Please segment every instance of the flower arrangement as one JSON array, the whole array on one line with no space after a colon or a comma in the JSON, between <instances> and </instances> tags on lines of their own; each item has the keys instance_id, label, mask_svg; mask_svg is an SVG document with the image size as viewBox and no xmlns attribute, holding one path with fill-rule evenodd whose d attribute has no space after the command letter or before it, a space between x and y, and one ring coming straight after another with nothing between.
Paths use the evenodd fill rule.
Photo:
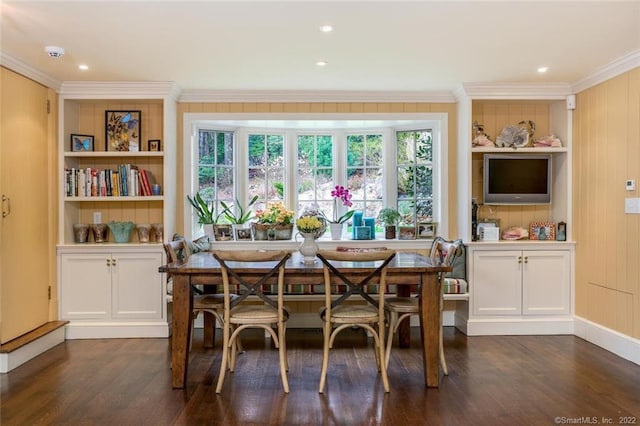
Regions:
<instances>
[{"instance_id":1,"label":"flower arrangement","mask_svg":"<svg viewBox=\"0 0 640 426\"><path fill-rule=\"evenodd\" d=\"M257 223L264 224L289 225L293 223L294 211L287 209L282 202L270 202L265 210L257 210L255 216Z\"/></svg>"},{"instance_id":2,"label":"flower arrangement","mask_svg":"<svg viewBox=\"0 0 640 426\"><path fill-rule=\"evenodd\" d=\"M314 233L324 228L324 225L320 219L314 216L305 216L299 218L296 223L298 230L302 233Z\"/></svg>"},{"instance_id":3,"label":"flower arrangement","mask_svg":"<svg viewBox=\"0 0 640 426\"><path fill-rule=\"evenodd\" d=\"M351 192L343 186L338 185L331 191L331 195L333 198L334 205L333 214L333 219L326 218L326 214L322 213L326 220L331 223L342 224L344 223L352 217L355 211L351 209L341 216L338 216L339 207L338 204L338 200L340 200L344 206L350 207L352 204L351 200L352 196Z\"/></svg>"}]
</instances>

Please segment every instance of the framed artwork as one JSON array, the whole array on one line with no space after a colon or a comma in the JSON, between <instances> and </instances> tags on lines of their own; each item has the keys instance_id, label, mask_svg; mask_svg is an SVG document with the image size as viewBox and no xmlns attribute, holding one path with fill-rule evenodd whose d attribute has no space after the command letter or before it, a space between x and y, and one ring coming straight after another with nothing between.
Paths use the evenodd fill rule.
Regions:
<instances>
[{"instance_id":1,"label":"framed artwork","mask_svg":"<svg viewBox=\"0 0 640 426\"><path fill-rule=\"evenodd\" d=\"M432 222L421 222L417 224L417 238L421 239L428 238L435 238L436 234L437 225Z\"/></svg>"},{"instance_id":2,"label":"framed artwork","mask_svg":"<svg viewBox=\"0 0 640 426\"><path fill-rule=\"evenodd\" d=\"M483 218L478 221L476 232L479 241L495 241L499 240L500 219L495 219Z\"/></svg>"},{"instance_id":3,"label":"framed artwork","mask_svg":"<svg viewBox=\"0 0 640 426\"><path fill-rule=\"evenodd\" d=\"M236 240L239 241L252 241L252 229L249 227L245 228L237 228L235 229L236 235Z\"/></svg>"},{"instance_id":4,"label":"framed artwork","mask_svg":"<svg viewBox=\"0 0 640 426\"><path fill-rule=\"evenodd\" d=\"M411 240L416 238L416 227L414 226L399 226L398 229L398 239L401 240Z\"/></svg>"},{"instance_id":5,"label":"framed artwork","mask_svg":"<svg viewBox=\"0 0 640 426\"><path fill-rule=\"evenodd\" d=\"M70 134L71 148L71 152L87 152L94 151L94 135L90 135Z\"/></svg>"},{"instance_id":6,"label":"framed artwork","mask_svg":"<svg viewBox=\"0 0 640 426\"><path fill-rule=\"evenodd\" d=\"M557 226L557 229L556 240L561 241L566 241L566 223L564 222L559 222Z\"/></svg>"},{"instance_id":7,"label":"framed artwork","mask_svg":"<svg viewBox=\"0 0 640 426\"><path fill-rule=\"evenodd\" d=\"M162 142L158 139L156 140L149 140L148 143L148 151L157 152L161 151L160 146L160 142Z\"/></svg>"},{"instance_id":8,"label":"framed artwork","mask_svg":"<svg viewBox=\"0 0 640 426\"><path fill-rule=\"evenodd\" d=\"M233 230L231 225L221 224L219 225L214 225L213 227L214 237L216 241L230 241L233 237Z\"/></svg>"},{"instance_id":9,"label":"framed artwork","mask_svg":"<svg viewBox=\"0 0 640 426\"><path fill-rule=\"evenodd\" d=\"M107 110L105 113L105 131L106 151L139 151L141 136L141 111L137 110L129 111L123 111Z\"/></svg>"},{"instance_id":10,"label":"framed artwork","mask_svg":"<svg viewBox=\"0 0 640 426\"><path fill-rule=\"evenodd\" d=\"M554 222L532 222L529 226L529 240L556 240L556 226Z\"/></svg>"}]
</instances>

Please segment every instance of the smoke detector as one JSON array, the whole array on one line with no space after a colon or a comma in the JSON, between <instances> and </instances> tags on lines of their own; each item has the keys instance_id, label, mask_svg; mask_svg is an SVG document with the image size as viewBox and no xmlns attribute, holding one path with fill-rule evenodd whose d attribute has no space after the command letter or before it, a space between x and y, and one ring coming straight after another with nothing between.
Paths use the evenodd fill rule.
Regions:
<instances>
[{"instance_id":1,"label":"smoke detector","mask_svg":"<svg viewBox=\"0 0 640 426\"><path fill-rule=\"evenodd\" d=\"M52 58L57 59L61 58L64 54L65 53L65 49L61 47L55 46L46 46L45 48L45 52Z\"/></svg>"}]
</instances>

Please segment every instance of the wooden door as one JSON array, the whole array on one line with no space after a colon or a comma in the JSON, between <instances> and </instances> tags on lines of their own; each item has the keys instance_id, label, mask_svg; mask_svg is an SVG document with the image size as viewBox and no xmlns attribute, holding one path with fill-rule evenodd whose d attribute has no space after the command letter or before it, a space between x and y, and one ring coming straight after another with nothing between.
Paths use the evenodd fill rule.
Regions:
<instances>
[{"instance_id":1,"label":"wooden door","mask_svg":"<svg viewBox=\"0 0 640 426\"><path fill-rule=\"evenodd\" d=\"M0 220L0 342L5 343L40 326L48 321L49 309L48 287L52 284L49 269L50 264L49 253L50 235L48 224L54 209L49 200L49 165L47 99L49 89L4 68L0 68L0 193L5 199L2 204L3 216Z\"/></svg>"},{"instance_id":2,"label":"wooden door","mask_svg":"<svg viewBox=\"0 0 640 426\"><path fill-rule=\"evenodd\" d=\"M569 250L535 250L523 252L523 314L546 315L562 315L570 313L571 303L571 279L570 275L571 267Z\"/></svg>"},{"instance_id":3,"label":"wooden door","mask_svg":"<svg viewBox=\"0 0 640 426\"><path fill-rule=\"evenodd\" d=\"M507 250L478 250L473 252L472 261L472 280L471 284L473 315L521 315L521 284L522 252Z\"/></svg>"}]
</instances>

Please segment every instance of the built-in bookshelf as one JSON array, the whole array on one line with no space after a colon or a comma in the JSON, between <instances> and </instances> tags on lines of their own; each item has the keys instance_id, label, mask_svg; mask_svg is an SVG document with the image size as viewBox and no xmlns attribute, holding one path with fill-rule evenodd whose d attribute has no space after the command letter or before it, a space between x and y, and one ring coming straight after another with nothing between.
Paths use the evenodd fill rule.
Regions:
<instances>
[{"instance_id":1,"label":"built-in bookshelf","mask_svg":"<svg viewBox=\"0 0 640 426\"><path fill-rule=\"evenodd\" d=\"M79 223L93 224L98 220L102 223L113 221L130 221L138 224L163 223L166 235L172 235L175 224L175 164L166 160L175 157L176 104L171 94L172 85L141 84L134 87L116 88L109 84L87 84L77 83L63 89L60 99L60 131L59 135L60 159L60 190L59 241L60 245L75 244L73 225ZM137 111L138 141L129 151L112 151L107 142L107 111ZM92 143L75 151L71 141L72 135L89 135ZM137 234L132 232L129 244L137 244Z\"/></svg>"}]
</instances>

